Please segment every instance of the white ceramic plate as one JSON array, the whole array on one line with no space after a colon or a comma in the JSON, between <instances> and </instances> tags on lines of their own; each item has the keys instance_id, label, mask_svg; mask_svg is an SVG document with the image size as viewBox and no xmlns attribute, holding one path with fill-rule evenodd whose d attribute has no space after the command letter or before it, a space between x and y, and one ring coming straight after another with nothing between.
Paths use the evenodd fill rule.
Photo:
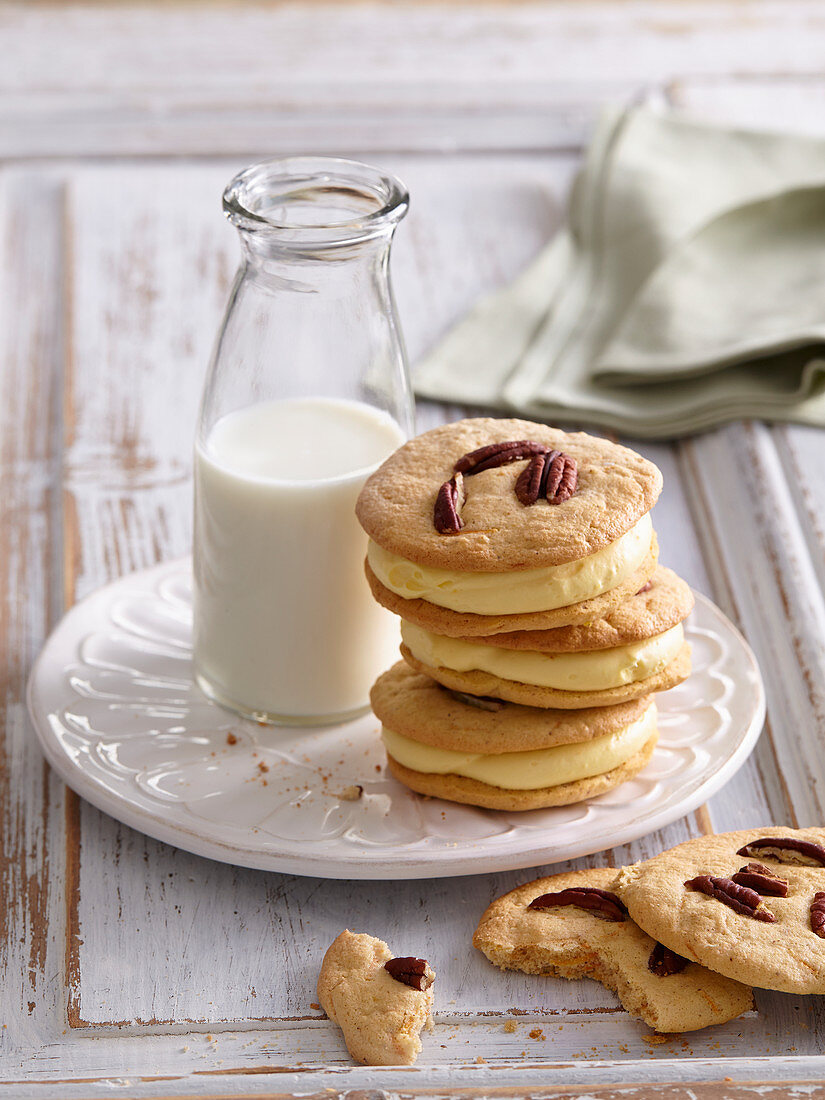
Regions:
<instances>
[{"instance_id":1,"label":"white ceramic plate","mask_svg":"<svg viewBox=\"0 0 825 1100\"><path fill-rule=\"evenodd\" d=\"M694 671L687 682L659 697L660 740L651 763L631 781L584 804L518 813L484 810L416 796L386 773L377 720L371 714L345 725L310 730L267 727L238 718L207 700L192 682L190 561L179 560L125 577L97 591L70 610L47 641L29 682L29 707L42 748L51 765L77 793L116 818L149 835L201 855L244 866L331 878L388 879L449 876L550 864L621 844L668 824L701 804L730 778L751 752L765 719L764 689L755 659L741 635L712 603L700 594L686 630L693 649ZM337 796L351 786L363 786L363 796L355 802Z\"/></svg>"}]
</instances>

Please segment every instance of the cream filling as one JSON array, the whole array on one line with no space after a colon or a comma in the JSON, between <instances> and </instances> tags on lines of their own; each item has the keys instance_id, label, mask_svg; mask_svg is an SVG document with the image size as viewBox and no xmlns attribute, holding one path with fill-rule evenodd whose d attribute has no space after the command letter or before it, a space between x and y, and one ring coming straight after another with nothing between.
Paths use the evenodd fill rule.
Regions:
<instances>
[{"instance_id":1,"label":"cream filling","mask_svg":"<svg viewBox=\"0 0 825 1100\"><path fill-rule=\"evenodd\" d=\"M417 660L431 668L444 668L459 672L482 671L505 680L565 691L599 691L641 681L659 672L674 660L685 641L681 623L663 633L643 641L604 650L558 654L506 649L470 640L449 638L434 634L402 619L401 632L403 641Z\"/></svg>"},{"instance_id":2,"label":"cream filling","mask_svg":"<svg viewBox=\"0 0 825 1100\"><path fill-rule=\"evenodd\" d=\"M420 598L454 611L493 615L524 613L551 610L592 598L615 587L630 577L642 564L649 552L653 535L652 520L648 512L625 534L593 554L572 562L530 570L512 570L508 572L463 572L419 565L392 553L370 540L367 557L372 571L385 587L405 599Z\"/></svg>"},{"instance_id":3,"label":"cream filling","mask_svg":"<svg viewBox=\"0 0 825 1100\"><path fill-rule=\"evenodd\" d=\"M417 772L433 774L453 774L474 779L495 787L514 790L534 790L577 781L605 773L623 764L638 752L656 732L657 714L655 704L651 702L640 719L615 732L586 742L561 745L545 749L489 754L461 752L428 746L384 728L381 734L387 751L401 765Z\"/></svg>"}]
</instances>

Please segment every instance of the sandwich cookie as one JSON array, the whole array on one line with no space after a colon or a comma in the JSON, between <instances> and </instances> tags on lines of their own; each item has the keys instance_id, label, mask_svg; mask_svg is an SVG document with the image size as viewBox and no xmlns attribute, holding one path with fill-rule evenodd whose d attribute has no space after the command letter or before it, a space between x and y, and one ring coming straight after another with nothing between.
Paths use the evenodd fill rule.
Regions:
<instances>
[{"instance_id":1,"label":"sandwich cookie","mask_svg":"<svg viewBox=\"0 0 825 1100\"><path fill-rule=\"evenodd\" d=\"M593 978L617 994L624 1008L656 1031L665 1033L691 1031L730 1020L753 1008L751 989L665 950L633 921L612 890L616 869L600 868L567 872L522 885L493 902L483 914L472 943L500 968L569 979Z\"/></svg>"},{"instance_id":2,"label":"sandwich cookie","mask_svg":"<svg viewBox=\"0 0 825 1100\"><path fill-rule=\"evenodd\" d=\"M614 887L633 919L649 934L674 951L717 972L756 987L801 994L825 994L825 828L796 829L768 826L758 829L698 837L633 866L621 869Z\"/></svg>"},{"instance_id":3,"label":"sandwich cookie","mask_svg":"<svg viewBox=\"0 0 825 1100\"><path fill-rule=\"evenodd\" d=\"M345 930L333 942L325 954L317 986L319 1002L329 1018L341 1028L347 1047L355 1060L367 1065L412 1065L421 1051L420 1031L425 1027L432 1030L433 986L435 975L425 960L412 957L395 958L385 942L370 935Z\"/></svg>"},{"instance_id":4,"label":"sandwich cookie","mask_svg":"<svg viewBox=\"0 0 825 1100\"><path fill-rule=\"evenodd\" d=\"M657 714L651 696L611 706L573 711L541 709L451 692L400 661L378 679L371 692L372 708L383 725L382 734L390 770L397 779L416 792L466 804L512 811L570 804L604 793L637 774L650 759L657 740Z\"/></svg>"},{"instance_id":5,"label":"sandwich cookie","mask_svg":"<svg viewBox=\"0 0 825 1100\"><path fill-rule=\"evenodd\" d=\"M669 569L659 566L647 585L604 619L590 624L539 631L516 631L479 638L449 638L429 631L413 623L402 621L402 654L410 666L454 690L499 698L528 706L572 709L613 704L671 688L686 679L690 672L690 647L685 641L682 623L694 605L690 587Z\"/></svg>"},{"instance_id":6,"label":"sandwich cookie","mask_svg":"<svg viewBox=\"0 0 825 1100\"><path fill-rule=\"evenodd\" d=\"M357 501L357 516L369 536L366 573L376 600L408 621L442 636L469 637L586 623L604 617L647 582L655 568L658 550L649 513L661 491L662 477L657 467L630 449L583 433L568 433L522 420L482 418L466 420L429 431L402 446L368 479Z\"/></svg>"}]
</instances>

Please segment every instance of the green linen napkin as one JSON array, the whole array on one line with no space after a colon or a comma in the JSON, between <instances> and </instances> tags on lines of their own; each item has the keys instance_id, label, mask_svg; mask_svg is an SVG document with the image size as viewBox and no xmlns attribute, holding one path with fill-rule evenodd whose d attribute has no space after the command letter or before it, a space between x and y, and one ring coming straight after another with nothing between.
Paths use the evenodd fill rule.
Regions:
<instances>
[{"instance_id":1,"label":"green linen napkin","mask_svg":"<svg viewBox=\"0 0 825 1100\"><path fill-rule=\"evenodd\" d=\"M445 401L476 404L538 418L578 422L650 438L670 438L749 415L825 426L825 140L718 128L644 106L604 114L570 197L567 224L514 283L483 301L418 364L412 379L418 395Z\"/></svg>"}]
</instances>

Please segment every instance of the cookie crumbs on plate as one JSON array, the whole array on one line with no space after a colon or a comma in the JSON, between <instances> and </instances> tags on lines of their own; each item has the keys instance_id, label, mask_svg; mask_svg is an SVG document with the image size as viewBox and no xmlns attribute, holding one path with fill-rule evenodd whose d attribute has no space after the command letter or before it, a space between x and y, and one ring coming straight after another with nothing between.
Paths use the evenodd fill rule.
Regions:
<instances>
[{"instance_id":1,"label":"cookie crumbs on plate","mask_svg":"<svg viewBox=\"0 0 825 1100\"><path fill-rule=\"evenodd\" d=\"M669 1036L655 1033L642 1036L643 1040L650 1045L661 1045L667 1043L669 1040Z\"/></svg>"},{"instance_id":2,"label":"cookie crumbs on plate","mask_svg":"<svg viewBox=\"0 0 825 1100\"><path fill-rule=\"evenodd\" d=\"M515 1022L511 1020L507 1020L504 1024L504 1031L508 1033L515 1033L517 1029L517 1026Z\"/></svg>"},{"instance_id":3,"label":"cookie crumbs on plate","mask_svg":"<svg viewBox=\"0 0 825 1100\"><path fill-rule=\"evenodd\" d=\"M545 1038L545 1034L541 1028L533 1028L529 1033L529 1037L536 1040Z\"/></svg>"},{"instance_id":4,"label":"cookie crumbs on plate","mask_svg":"<svg viewBox=\"0 0 825 1100\"><path fill-rule=\"evenodd\" d=\"M237 744L238 740L237 736L233 733L229 732L226 737L226 741L228 745L233 745Z\"/></svg>"},{"instance_id":5,"label":"cookie crumbs on plate","mask_svg":"<svg viewBox=\"0 0 825 1100\"><path fill-rule=\"evenodd\" d=\"M338 792L330 792L332 796L342 801L357 801L363 796L363 787L360 785L351 785Z\"/></svg>"}]
</instances>

